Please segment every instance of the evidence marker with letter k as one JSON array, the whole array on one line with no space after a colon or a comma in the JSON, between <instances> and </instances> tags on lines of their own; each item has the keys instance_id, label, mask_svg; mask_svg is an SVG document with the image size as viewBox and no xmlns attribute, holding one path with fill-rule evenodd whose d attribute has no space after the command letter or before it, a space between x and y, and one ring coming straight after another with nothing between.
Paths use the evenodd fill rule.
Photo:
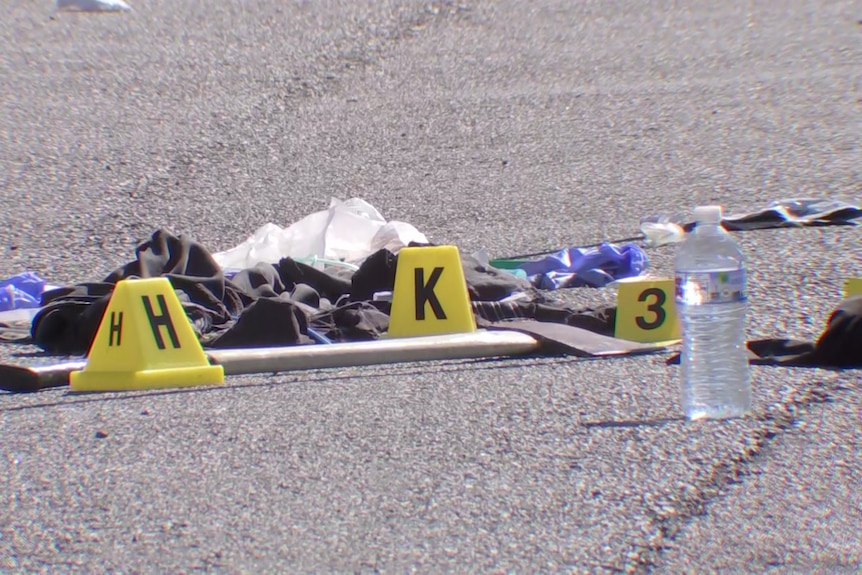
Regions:
<instances>
[{"instance_id":1,"label":"evidence marker with letter k","mask_svg":"<svg viewBox=\"0 0 862 575\"><path fill-rule=\"evenodd\" d=\"M421 246L402 248L398 254L388 333L389 337L407 337L476 332L477 327L457 246Z\"/></svg>"},{"instance_id":2,"label":"evidence marker with letter k","mask_svg":"<svg viewBox=\"0 0 862 575\"><path fill-rule=\"evenodd\" d=\"M143 279L127 279L117 283L90 349L84 369L70 373L70 387L72 391L123 391L224 384L224 368L219 365L211 365L169 280L163 277Z\"/></svg>"}]
</instances>

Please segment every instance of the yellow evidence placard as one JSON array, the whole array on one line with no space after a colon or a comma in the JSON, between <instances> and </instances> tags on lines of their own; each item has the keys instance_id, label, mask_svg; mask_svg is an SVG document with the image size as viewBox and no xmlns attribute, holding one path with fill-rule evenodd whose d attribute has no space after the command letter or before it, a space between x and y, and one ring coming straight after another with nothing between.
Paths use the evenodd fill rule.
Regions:
<instances>
[{"instance_id":1,"label":"yellow evidence placard","mask_svg":"<svg viewBox=\"0 0 862 575\"><path fill-rule=\"evenodd\" d=\"M644 280L624 281L619 283L617 295L617 305L615 325L615 336L621 339L645 343L669 343L679 339L682 335L675 305L675 283L673 279L642 279Z\"/></svg>"}]
</instances>

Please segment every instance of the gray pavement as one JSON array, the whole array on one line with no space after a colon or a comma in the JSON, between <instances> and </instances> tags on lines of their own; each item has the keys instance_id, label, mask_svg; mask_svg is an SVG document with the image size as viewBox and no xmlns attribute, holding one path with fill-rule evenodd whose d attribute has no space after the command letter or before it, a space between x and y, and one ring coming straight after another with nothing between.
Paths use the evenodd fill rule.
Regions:
<instances>
[{"instance_id":1,"label":"gray pavement","mask_svg":"<svg viewBox=\"0 0 862 575\"><path fill-rule=\"evenodd\" d=\"M682 530L659 564L661 572L701 572L706 571L780 573L858 573L862 558L859 527L862 517L859 488L862 472L860 414L862 391L858 385L854 388L835 391L832 401L812 409L773 443L757 452L737 482L727 488L720 498L710 505L706 513Z\"/></svg>"},{"instance_id":2,"label":"gray pavement","mask_svg":"<svg viewBox=\"0 0 862 575\"><path fill-rule=\"evenodd\" d=\"M161 225L194 237L215 251L232 247L268 220L286 225L329 204L330 197L363 197L390 218L410 221L436 242L503 255L631 236L644 214L687 212L700 202L720 202L735 213L784 197L821 196L860 201L859 134L860 15L853 2L720 3L620 2L264 2L177 3L137 2L132 14L48 16L51 3L12 2L0 23L0 199L3 203L0 277L31 269L59 284L99 278L133 256L133 247ZM4 572L715 572L851 572L860 571L859 404L859 373L755 367L755 415L745 420L689 424L678 418L676 369L657 356L595 361L540 359L398 365L230 379L226 388L74 397L62 390L0 398L6 474L0 475L0 569ZM862 255L855 227L748 232L738 236L752 261L750 336L816 338ZM613 300L609 290L568 290L554 295L578 306ZM650 250L652 273L669 274L674 249ZM0 346L3 361L28 361L26 347Z\"/></svg>"}]
</instances>

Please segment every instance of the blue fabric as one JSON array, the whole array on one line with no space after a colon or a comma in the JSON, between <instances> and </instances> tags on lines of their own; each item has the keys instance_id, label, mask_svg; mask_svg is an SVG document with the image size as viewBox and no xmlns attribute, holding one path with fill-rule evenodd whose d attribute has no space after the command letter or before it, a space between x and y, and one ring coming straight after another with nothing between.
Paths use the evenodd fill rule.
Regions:
<instances>
[{"instance_id":1,"label":"blue fabric","mask_svg":"<svg viewBox=\"0 0 862 575\"><path fill-rule=\"evenodd\" d=\"M41 302L41 295L46 285L46 281L41 278L37 275L31 272L25 272L1 281L0 282L0 311L6 311L14 309L33 308L39 307Z\"/></svg>"},{"instance_id":2,"label":"blue fabric","mask_svg":"<svg viewBox=\"0 0 862 575\"><path fill-rule=\"evenodd\" d=\"M308 335L318 344L333 344L332 340L327 337L321 332L310 327L308 327L307 330Z\"/></svg>"},{"instance_id":3,"label":"blue fabric","mask_svg":"<svg viewBox=\"0 0 862 575\"><path fill-rule=\"evenodd\" d=\"M603 242L600 246L588 249L580 248L567 248L539 260L521 263L518 267L524 271L533 285L539 289L550 290L573 287L602 287L615 280L639 275L645 271L648 265L648 258L644 250L633 244L618 246Z\"/></svg>"}]
</instances>

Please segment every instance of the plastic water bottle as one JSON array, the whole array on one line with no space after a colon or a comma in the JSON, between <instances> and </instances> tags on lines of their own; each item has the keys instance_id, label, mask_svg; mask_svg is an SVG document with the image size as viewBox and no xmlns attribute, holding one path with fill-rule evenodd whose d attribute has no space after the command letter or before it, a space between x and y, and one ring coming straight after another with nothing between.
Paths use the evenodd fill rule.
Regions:
<instances>
[{"instance_id":1,"label":"plastic water bottle","mask_svg":"<svg viewBox=\"0 0 862 575\"><path fill-rule=\"evenodd\" d=\"M679 246L675 261L676 305L682 331L681 374L681 395L682 407L688 419L723 419L743 416L752 407L748 360L745 342L745 322L747 307L747 287L744 257L733 237L721 227L722 211L721 206L700 206L694 212L696 225Z\"/></svg>"}]
</instances>

